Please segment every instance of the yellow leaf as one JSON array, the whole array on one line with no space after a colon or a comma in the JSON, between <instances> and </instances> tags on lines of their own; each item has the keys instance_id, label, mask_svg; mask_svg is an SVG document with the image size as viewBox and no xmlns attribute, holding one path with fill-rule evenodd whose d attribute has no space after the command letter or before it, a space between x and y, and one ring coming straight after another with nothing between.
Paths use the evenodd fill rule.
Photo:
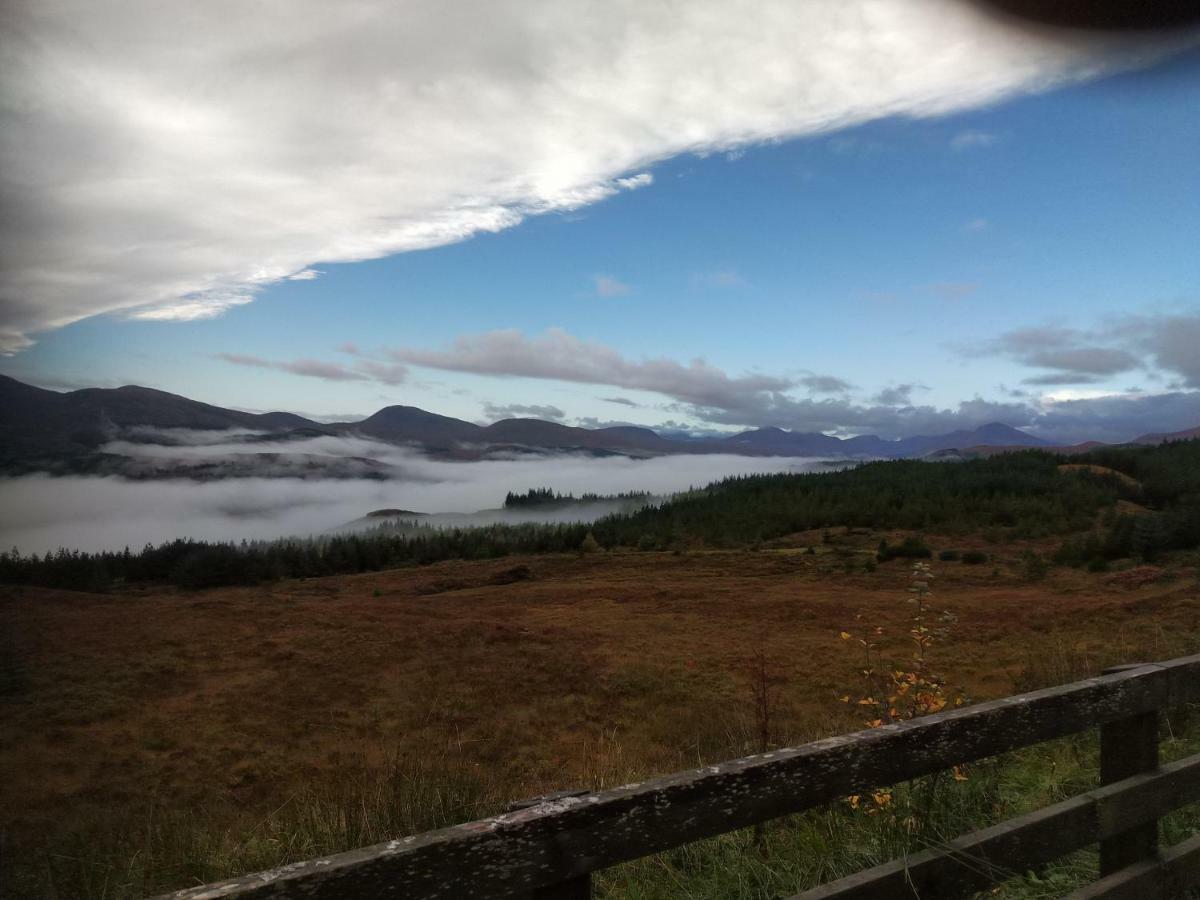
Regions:
<instances>
[{"instance_id":1,"label":"yellow leaf","mask_svg":"<svg viewBox=\"0 0 1200 900\"><path fill-rule=\"evenodd\" d=\"M861 699L856 703L861 706L869 706L874 705L875 701L872 698L869 697Z\"/></svg>"},{"instance_id":2,"label":"yellow leaf","mask_svg":"<svg viewBox=\"0 0 1200 900\"><path fill-rule=\"evenodd\" d=\"M851 637L851 633L844 631L840 632L840 637L844 640L849 640Z\"/></svg>"}]
</instances>

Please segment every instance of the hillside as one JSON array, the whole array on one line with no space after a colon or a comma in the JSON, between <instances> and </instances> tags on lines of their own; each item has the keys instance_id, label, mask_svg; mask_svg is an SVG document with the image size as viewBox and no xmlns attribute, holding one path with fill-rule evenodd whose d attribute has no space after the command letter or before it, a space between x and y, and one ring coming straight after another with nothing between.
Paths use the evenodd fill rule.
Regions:
<instances>
[{"instance_id":1,"label":"hillside","mask_svg":"<svg viewBox=\"0 0 1200 900\"><path fill-rule=\"evenodd\" d=\"M172 444L168 429L219 433L235 429L253 431L273 440L298 440L326 435L356 436L411 447L441 458L468 460L509 453L578 452L596 455L617 454L638 457L672 454L729 454L754 456L842 457L862 459L919 457L941 450L988 444L1020 447L1049 446L1049 442L998 422L969 431L886 440L870 434L846 438L772 428L753 429L724 438L697 439L663 436L648 428L630 425L591 429L531 418L509 418L484 426L409 406L389 406L362 420L324 424L287 412L251 413L211 405L161 391L135 386L112 389L89 388L63 393L38 388L0 375L0 471L10 473L30 471L91 472L150 477L157 469L140 474L104 455L103 446L116 439ZM237 439L250 444L255 437L242 435Z\"/></svg>"},{"instance_id":2,"label":"hillside","mask_svg":"<svg viewBox=\"0 0 1200 900\"><path fill-rule=\"evenodd\" d=\"M577 554L438 563L433 566L197 592L139 588L103 595L35 588L9 588L0 610L0 634L13 636L3 670L10 686L0 723L0 768L22 776L0 779L0 827L8 838L6 897L134 898L491 814L513 800L567 787L602 788L754 752L748 667L759 652L778 678L774 740L785 746L862 726L836 698L861 684L860 658L837 633L879 625L889 660L907 656L907 567L897 563L845 574L846 560L864 560L887 531L858 537L859 546L823 543L819 532L806 536L817 551ZM1037 583L1022 578L1021 549L955 536L931 545L993 554L990 565L936 562L938 603L959 617L954 636L935 650L940 671L977 701L1007 695L1052 671L1060 681L1095 673L1102 664L1169 657L1195 644L1197 593L1185 576L1129 589L1103 574L1061 568ZM687 884L692 897L739 896L733 891L702 890L705 867L671 855L653 867L605 873L613 890L637 875L662 881L631 896L673 898ZM707 865L729 869L759 852L739 843ZM790 896L800 882L773 875L770 897ZM1056 756L1061 780L1077 770L1074 751ZM773 867L795 850L773 844ZM853 833L845 822L833 837L845 843Z\"/></svg>"},{"instance_id":3,"label":"hillside","mask_svg":"<svg viewBox=\"0 0 1200 900\"><path fill-rule=\"evenodd\" d=\"M105 444L117 440L170 445L182 437L171 432L240 432L228 440L244 444L236 459L188 477L235 477L242 474L294 475L296 471L322 473L334 478L353 477L363 468L355 461L303 458L302 448L294 460L279 454L254 456L254 442L296 442L324 436L362 437L388 444L408 446L443 459L471 460L505 455L567 452L644 457L672 454L717 454L868 459L952 458L990 456L1037 447L1070 456L1106 446L1095 441L1062 447L1002 423L987 424L975 429L889 440L870 434L841 438L816 432L794 432L772 427L753 429L721 438L696 439L663 435L641 426L615 426L591 429L531 418L509 418L485 426L410 406L391 405L362 420L324 424L287 412L251 413L207 404L162 391L135 386L112 389L88 388L65 393L46 390L0 375L0 473L31 472L116 474L136 478L188 476L184 465L132 463L105 451ZM1130 443L1147 446L1197 436L1199 428L1179 432L1147 434ZM371 466L371 477L388 477L385 466Z\"/></svg>"}]
</instances>

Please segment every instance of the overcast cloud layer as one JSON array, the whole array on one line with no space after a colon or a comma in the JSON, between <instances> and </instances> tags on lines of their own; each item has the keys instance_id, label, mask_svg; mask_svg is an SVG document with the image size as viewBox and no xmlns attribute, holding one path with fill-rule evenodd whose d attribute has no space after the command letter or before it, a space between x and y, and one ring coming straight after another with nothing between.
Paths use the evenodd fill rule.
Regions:
<instances>
[{"instance_id":1,"label":"overcast cloud layer","mask_svg":"<svg viewBox=\"0 0 1200 900\"><path fill-rule=\"evenodd\" d=\"M380 2L259 4L223 0L187 5L136 0L117 5L19 0L0 12L0 157L6 213L0 220L0 352L27 347L30 335L99 313L121 311L144 318L186 320L220 314L280 278L315 278L314 263L358 260L445 243L512 226L529 214L571 209L653 182L643 168L664 158L833 129L883 115L936 115L1150 61L1170 50L1159 39L1035 34L998 23L958 0L643 3L576 0L515 3ZM601 294L621 293L618 281L596 281ZM351 377L395 378L394 373L351 370Z\"/></svg>"}]
</instances>

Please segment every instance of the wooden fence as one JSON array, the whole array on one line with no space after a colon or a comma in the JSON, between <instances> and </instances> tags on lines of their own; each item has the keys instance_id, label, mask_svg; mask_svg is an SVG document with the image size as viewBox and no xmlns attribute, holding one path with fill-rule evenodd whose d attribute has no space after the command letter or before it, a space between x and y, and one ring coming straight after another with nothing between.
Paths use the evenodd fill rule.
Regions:
<instances>
[{"instance_id":1,"label":"wooden fence","mask_svg":"<svg viewBox=\"0 0 1200 900\"><path fill-rule=\"evenodd\" d=\"M175 900L287 898L511 898L525 900L580 900L591 895L591 872L667 849L827 804L840 798L1100 726L1101 786L1049 807L799 894L794 899L960 897L1098 842L1102 877L1071 896L1075 898L1167 898L1200 884L1200 834L1166 851L1158 848L1158 819L1171 810L1200 799L1200 755L1160 766L1157 754L1160 712L1200 699L1200 655L1156 664L1118 667L1099 677L701 768L595 793L553 795L515 806L506 814L167 895Z\"/></svg>"}]
</instances>

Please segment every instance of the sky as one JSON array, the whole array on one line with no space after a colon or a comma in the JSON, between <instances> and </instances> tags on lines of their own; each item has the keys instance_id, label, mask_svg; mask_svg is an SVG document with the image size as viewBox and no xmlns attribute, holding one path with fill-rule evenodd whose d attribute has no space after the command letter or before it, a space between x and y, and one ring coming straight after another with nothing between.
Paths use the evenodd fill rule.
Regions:
<instances>
[{"instance_id":1,"label":"sky","mask_svg":"<svg viewBox=\"0 0 1200 900\"><path fill-rule=\"evenodd\" d=\"M138 383L226 406L345 420L397 403L482 422L521 414L588 426L624 422L701 432L762 427L895 437L1003 422L1058 440L1121 440L1200 424L1200 31L1124 36L1029 29L962 2L683 3L341 4L334 20L318 5L82 3L6 4L0 60L0 179L6 199L0 230L0 373L57 390Z\"/></svg>"}]
</instances>

